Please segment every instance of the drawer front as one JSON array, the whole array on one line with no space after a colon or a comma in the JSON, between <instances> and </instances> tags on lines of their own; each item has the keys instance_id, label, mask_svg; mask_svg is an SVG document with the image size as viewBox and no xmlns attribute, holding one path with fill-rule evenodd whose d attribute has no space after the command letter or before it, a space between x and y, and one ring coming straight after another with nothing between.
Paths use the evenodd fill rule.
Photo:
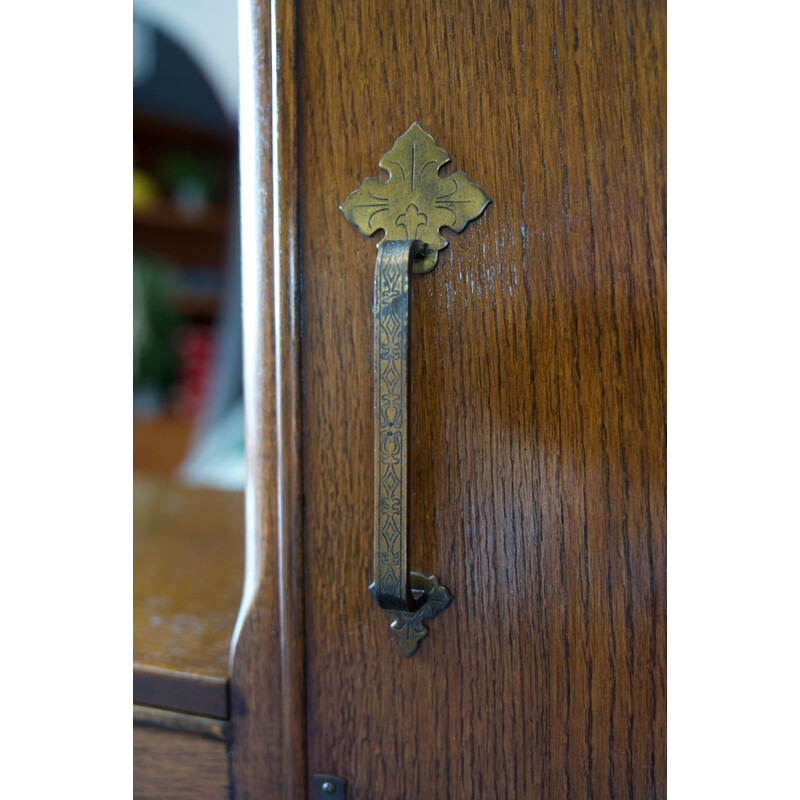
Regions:
<instances>
[{"instance_id":1,"label":"drawer front","mask_svg":"<svg viewBox=\"0 0 800 800\"><path fill-rule=\"evenodd\" d=\"M142 725L134 725L133 742L134 800L228 800L231 796L229 772L229 754L227 742L200 734L177 731Z\"/></svg>"}]
</instances>

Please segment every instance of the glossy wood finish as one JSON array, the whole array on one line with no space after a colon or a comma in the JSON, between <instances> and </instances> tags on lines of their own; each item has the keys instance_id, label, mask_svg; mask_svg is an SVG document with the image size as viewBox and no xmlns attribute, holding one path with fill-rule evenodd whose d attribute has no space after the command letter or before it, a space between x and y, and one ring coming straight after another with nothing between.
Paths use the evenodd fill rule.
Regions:
<instances>
[{"instance_id":1,"label":"glossy wood finish","mask_svg":"<svg viewBox=\"0 0 800 800\"><path fill-rule=\"evenodd\" d=\"M295 10L293 2L274 0L274 16L266 2L240 3L240 152L241 156L245 427L248 468L245 589L231 658L231 719L233 743L232 772L237 800L248 798L299 798L305 794L304 628L299 410L299 359L297 199Z\"/></svg>"},{"instance_id":2,"label":"glossy wood finish","mask_svg":"<svg viewBox=\"0 0 800 800\"><path fill-rule=\"evenodd\" d=\"M299 198L302 263L302 404L308 772L330 772L348 780L348 798L660 798L666 796L665 741L665 190L666 18L664 2L553 3L386 2L311 0L298 5ZM452 241L432 275L412 279L411 567L435 571L456 597L412 659L403 659L369 593L372 533L372 275L376 241L360 238L336 209L349 192L376 169L377 159L415 119L494 200L485 215Z\"/></svg>"},{"instance_id":3,"label":"glossy wood finish","mask_svg":"<svg viewBox=\"0 0 800 800\"><path fill-rule=\"evenodd\" d=\"M224 741L197 733L180 732L152 726L134 725L133 738L133 798L140 800L229 800L231 792L228 746Z\"/></svg>"},{"instance_id":4,"label":"glossy wood finish","mask_svg":"<svg viewBox=\"0 0 800 800\"><path fill-rule=\"evenodd\" d=\"M228 716L228 663L231 639L241 597L244 568L243 548L244 502L242 493L188 487L168 478L134 475L134 643L134 702L223 718Z\"/></svg>"}]
</instances>

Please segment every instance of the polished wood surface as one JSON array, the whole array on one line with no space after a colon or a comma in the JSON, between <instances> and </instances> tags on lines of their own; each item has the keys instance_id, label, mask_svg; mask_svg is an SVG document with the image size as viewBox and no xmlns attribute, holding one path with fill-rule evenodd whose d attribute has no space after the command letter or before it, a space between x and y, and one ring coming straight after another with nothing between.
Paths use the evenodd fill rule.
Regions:
<instances>
[{"instance_id":1,"label":"polished wood surface","mask_svg":"<svg viewBox=\"0 0 800 800\"><path fill-rule=\"evenodd\" d=\"M240 30L250 30L250 36L239 38L241 69L253 78L243 82L240 118L240 149L242 156L242 268L243 292L245 428L248 472L246 530L247 573L239 627L233 644L231 681L232 771L237 800L256 798L300 798L305 795L306 751L305 743L304 612L302 550L302 500L300 468L298 271L296 42L294 0L274 0L276 28L267 3L254 0L240 5ZM277 94L273 97L273 68Z\"/></svg>"},{"instance_id":2,"label":"polished wood surface","mask_svg":"<svg viewBox=\"0 0 800 800\"><path fill-rule=\"evenodd\" d=\"M137 800L229 800L231 793L228 747L227 742L197 733L180 732L152 726L133 725L133 797Z\"/></svg>"},{"instance_id":3,"label":"polished wood surface","mask_svg":"<svg viewBox=\"0 0 800 800\"><path fill-rule=\"evenodd\" d=\"M298 5L299 251L302 255L302 405L303 525L307 690L308 772L329 772L348 780L348 798L661 798L666 796L665 619L665 258L666 4L617 0L606 3L338 2L311 0ZM451 240L433 274L412 278L411 566L435 572L456 598L412 659L402 657L368 591L372 560L372 281L376 239L364 240L336 209L362 178L377 174L376 160L415 119L494 200L484 216Z\"/></svg>"},{"instance_id":4,"label":"polished wood surface","mask_svg":"<svg viewBox=\"0 0 800 800\"><path fill-rule=\"evenodd\" d=\"M244 577L243 549L244 505L242 493L184 486L173 479L135 474L133 486L134 512L134 702L216 717L228 717L228 664L231 640L240 602Z\"/></svg>"}]
</instances>

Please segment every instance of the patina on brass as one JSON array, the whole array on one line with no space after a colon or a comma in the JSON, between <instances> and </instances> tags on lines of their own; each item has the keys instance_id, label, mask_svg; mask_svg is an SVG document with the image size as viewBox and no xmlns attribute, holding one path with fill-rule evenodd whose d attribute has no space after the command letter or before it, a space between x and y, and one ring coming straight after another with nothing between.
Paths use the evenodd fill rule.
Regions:
<instances>
[{"instance_id":1,"label":"patina on brass","mask_svg":"<svg viewBox=\"0 0 800 800\"><path fill-rule=\"evenodd\" d=\"M390 174L387 182L368 177L342 204L341 209L348 220L367 236L382 228L386 232L382 242L420 240L430 247L414 266L414 273L428 272L435 267L439 252L449 244L438 231L444 226L460 233L471 220L479 217L490 201L489 197L460 170L442 178L438 170L451 160L447 151L436 144L432 136L414 122L379 161L379 166Z\"/></svg>"},{"instance_id":2,"label":"patina on brass","mask_svg":"<svg viewBox=\"0 0 800 800\"><path fill-rule=\"evenodd\" d=\"M374 525L374 581L370 589L381 607L394 614L390 627L397 636L400 647L407 656L415 652L419 642L428 633L422 621L435 615L450 603L450 595L434 576L409 573L407 549L408 503L408 458L409 306L409 280L411 267L417 257L427 253L427 245L416 240L404 242L384 242L379 248L376 263L374 305L374 434L375 438Z\"/></svg>"},{"instance_id":3,"label":"patina on brass","mask_svg":"<svg viewBox=\"0 0 800 800\"><path fill-rule=\"evenodd\" d=\"M437 171L450 157L415 122L379 162L391 175L386 184L369 178L341 206L346 218L367 235L383 227L386 236L378 245L374 290L374 424L375 446L374 494L374 581L369 588L380 605L394 616L390 626L404 655L411 656L427 633L423 620L436 616L450 604L452 597L436 576L408 571L408 487L409 280L411 272L428 273L436 264L437 252L448 244L439 233L440 226L459 231L484 210L490 199L460 171L442 179Z\"/></svg>"}]
</instances>

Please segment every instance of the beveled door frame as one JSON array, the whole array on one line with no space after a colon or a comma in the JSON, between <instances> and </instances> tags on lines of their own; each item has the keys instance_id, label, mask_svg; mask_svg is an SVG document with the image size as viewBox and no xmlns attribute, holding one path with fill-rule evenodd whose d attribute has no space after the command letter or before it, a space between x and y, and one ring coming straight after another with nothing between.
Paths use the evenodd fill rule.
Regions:
<instances>
[{"instance_id":1,"label":"beveled door frame","mask_svg":"<svg viewBox=\"0 0 800 800\"><path fill-rule=\"evenodd\" d=\"M243 598L231 646L230 673L233 795L237 798L306 798L305 680L300 409L297 108L296 53L296 10L293 0L239 0L240 99L240 166L241 176L245 434L247 464L245 574Z\"/></svg>"}]
</instances>

